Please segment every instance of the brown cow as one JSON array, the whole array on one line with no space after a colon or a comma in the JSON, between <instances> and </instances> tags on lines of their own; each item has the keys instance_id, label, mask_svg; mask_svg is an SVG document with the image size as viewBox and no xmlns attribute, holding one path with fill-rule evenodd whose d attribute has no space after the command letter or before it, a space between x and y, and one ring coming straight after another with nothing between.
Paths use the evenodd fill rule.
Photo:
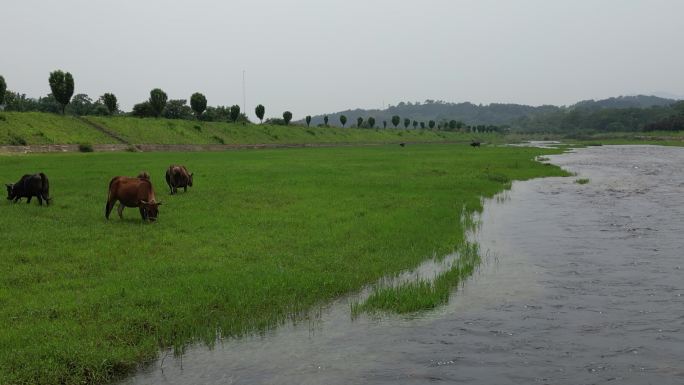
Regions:
<instances>
[{"instance_id":1,"label":"brown cow","mask_svg":"<svg viewBox=\"0 0 684 385\"><path fill-rule=\"evenodd\" d=\"M169 187L172 195L176 193L178 188L180 187L184 188L184 192L187 192L187 187L193 187L193 177L194 173L189 173L186 167L182 165L170 165L166 172L166 180Z\"/></svg>"},{"instance_id":2,"label":"brown cow","mask_svg":"<svg viewBox=\"0 0 684 385\"><path fill-rule=\"evenodd\" d=\"M158 214L158 207L162 202L156 202L154 190L152 185L149 179L125 177L126 176L116 176L110 181L109 190L105 213L107 220L116 202L119 201L118 213L121 219L123 219L122 215L124 207L138 207L143 220L156 221Z\"/></svg>"}]
</instances>

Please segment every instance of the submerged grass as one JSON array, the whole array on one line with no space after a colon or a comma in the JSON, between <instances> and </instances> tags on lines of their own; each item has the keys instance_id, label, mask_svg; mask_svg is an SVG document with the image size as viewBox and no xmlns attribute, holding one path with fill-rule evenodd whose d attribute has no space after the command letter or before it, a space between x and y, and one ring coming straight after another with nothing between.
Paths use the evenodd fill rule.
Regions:
<instances>
[{"instance_id":1,"label":"submerged grass","mask_svg":"<svg viewBox=\"0 0 684 385\"><path fill-rule=\"evenodd\" d=\"M587 184L591 181L587 178L579 178L581 179L576 179L575 182L576 184L585 185L583 184Z\"/></svg>"},{"instance_id":2,"label":"submerged grass","mask_svg":"<svg viewBox=\"0 0 684 385\"><path fill-rule=\"evenodd\" d=\"M372 313L379 312L411 313L435 308L448 302L449 297L454 288L466 278L470 277L481 261L478 245L467 242L458 248L459 257L446 271L431 279L424 279L376 288L373 292L365 301L353 303L351 307L352 317L364 312Z\"/></svg>"},{"instance_id":3,"label":"submerged grass","mask_svg":"<svg viewBox=\"0 0 684 385\"><path fill-rule=\"evenodd\" d=\"M190 342L214 343L218 335L233 336L269 329L321 303L375 282L381 277L414 268L429 255L446 255L464 242L464 225L460 218L481 208L481 198L494 196L513 180L565 174L558 168L533 161L536 156L560 151L529 148L487 147L473 149L466 145L419 145L402 148L398 146L325 148L195 153L83 153L0 156L0 181L13 182L26 173L45 172L50 179L51 206L0 203L3 220L0 270L0 384L102 384L135 370L138 364L156 357L160 348L175 346L179 351ZM140 170L150 171L158 199L164 201L157 224L143 225L136 210L126 209L123 220L103 218L108 181L114 175L137 175ZM194 188L170 197L165 186L164 171L171 163L186 164L194 174ZM432 296L444 295L441 288L425 290ZM441 279L453 284L453 275Z\"/></svg>"}]
</instances>

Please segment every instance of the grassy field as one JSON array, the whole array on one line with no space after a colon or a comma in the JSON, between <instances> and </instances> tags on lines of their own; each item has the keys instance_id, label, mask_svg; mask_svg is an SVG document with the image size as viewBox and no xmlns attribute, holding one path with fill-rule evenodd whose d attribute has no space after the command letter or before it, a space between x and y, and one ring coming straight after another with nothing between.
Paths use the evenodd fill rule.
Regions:
<instances>
[{"instance_id":1,"label":"grassy field","mask_svg":"<svg viewBox=\"0 0 684 385\"><path fill-rule=\"evenodd\" d=\"M534 157L560 150L495 147L472 148L466 145L414 145L408 146L353 147L195 153L88 153L0 156L0 179L13 183L24 173L42 171L49 175L53 204L49 207L4 201L0 206L5 225L2 232L4 246L0 263L0 384L102 384L130 372L140 363L155 357L161 347L174 346L180 349L189 342L213 343L218 335L226 336L267 329L294 317L306 310L385 276L415 267L428 256L448 254L465 241L461 214L481 209L480 197L493 195L508 186L511 180L564 174L559 168L532 161ZM141 170L149 171L162 204L158 223L142 224L136 210L126 209L124 220L103 218L107 185L113 175L135 175ZM195 174L195 186L187 193L170 196L163 181L163 172L170 163L185 163Z\"/></svg>"},{"instance_id":2,"label":"grassy field","mask_svg":"<svg viewBox=\"0 0 684 385\"><path fill-rule=\"evenodd\" d=\"M502 134L477 134L423 130L387 129L364 129L329 127L280 126L274 125L244 124L127 117L98 117L90 116L86 119L116 134L131 144L259 144L280 143L284 144L303 143L357 143L414 142L467 141L476 138L488 142L502 142ZM73 117L46 113L0 112L0 145L25 144L75 144L79 143L100 144L119 143L116 139L111 138L89 125Z\"/></svg>"}]
</instances>

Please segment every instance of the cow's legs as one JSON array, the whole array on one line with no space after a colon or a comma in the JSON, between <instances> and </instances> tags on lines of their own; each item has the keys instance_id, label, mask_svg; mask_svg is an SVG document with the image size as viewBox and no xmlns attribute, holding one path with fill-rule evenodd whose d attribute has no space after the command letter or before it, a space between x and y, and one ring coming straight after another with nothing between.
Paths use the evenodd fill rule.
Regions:
<instances>
[{"instance_id":1,"label":"cow's legs","mask_svg":"<svg viewBox=\"0 0 684 385\"><path fill-rule=\"evenodd\" d=\"M18 203L16 202L20 201L21 197L18 197L18 196L14 199L14 203Z\"/></svg>"},{"instance_id":2,"label":"cow's legs","mask_svg":"<svg viewBox=\"0 0 684 385\"><path fill-rule=\"evenodd\" d=\"M116 202L116 200L112 200L110 201L108 200L106 204L105 215L106 219L109 219L109 216Z\"/></svg>"},{"instance_id":3,"label":"cow's legs","mask_svg":"<svg viewBox=\"0 0 684 385\"><path fill-rule=\"evenodd\" d=\"M40 206L44 205L43 204L43 200L41 196L39 195L36 196L36 197L38 200Z\"/></svg>"},{"instance_id":4,"label":"cow's legs","mask_svg":"<svg viewBox=\"0 0 684 385\"><path fill-rule=\"evenodd\" d=\"M48 206L50 205L50 199L47 194L43 193L42 192L42 197L45 201Z\"/></svg>"},{"instance_id":5,"label":"cow's legs","mask_svg":"<svg viewBox=\"0 0 684 385\"><path fill-rule=\"evenodd\" d=\"M188 185L184 186L184 192L187 192L187 186Z\"/></svg>"},{"instance_id":6,"label":"cow's legs","mask_svg":"<svg viewBox=\"0 0 684 385\"><path fill-rule=\"evenodd\" d=\"M119 204L117 208L118 216L119 214L120 219L123 219L123 211L125 207L120 201Z\"/></svg>"},{"instance_id":7,"label":"cow's legs","mask_svg":"<svg viewBox=\"0 0 684 385\"><path fill-rule=\"evenodd\" d=\"M28 204L31 202L32 196L28 196L27 203Z\"/></svg>"}]
</instances>

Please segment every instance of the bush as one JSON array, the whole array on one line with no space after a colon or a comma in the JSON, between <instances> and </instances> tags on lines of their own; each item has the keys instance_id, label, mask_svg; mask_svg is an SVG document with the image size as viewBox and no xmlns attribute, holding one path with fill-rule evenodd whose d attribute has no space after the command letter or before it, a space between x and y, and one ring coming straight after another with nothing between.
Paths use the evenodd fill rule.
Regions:
<instances>
[{"instance_id":1,"label":"bush","mask_svg":"<svg viewBox=\"0 0 684 385\"><path fill-rule=\"evenodd\" d=\"M214 139L217 143L224 144L225 144L225 143L224 139L215 135L211 137L213 138L211 139Z\"/></svg>"},{"instance_id":2,"label":"bush","mask_svg":"<svg viewBox=\"0 0 684 385\"><path fill-rule=\"evenodd\" d=\"M94 150L92 144L86 143L80 143L78 146L79 151L82 152L86 153L87 152L93 152Z\"/></svg>"},{"instance_id":3,"label":"bush","mask_svg":"<svg viewBox=\"0 0 684 385\"><path fill-rule=\"evenodd\" d=\"M22 137L17 135L11 134L9 138L9 144L12 145L19 145L23 146L27 145L27 144L26 140Z\"/></svg>"}]
</instances>

